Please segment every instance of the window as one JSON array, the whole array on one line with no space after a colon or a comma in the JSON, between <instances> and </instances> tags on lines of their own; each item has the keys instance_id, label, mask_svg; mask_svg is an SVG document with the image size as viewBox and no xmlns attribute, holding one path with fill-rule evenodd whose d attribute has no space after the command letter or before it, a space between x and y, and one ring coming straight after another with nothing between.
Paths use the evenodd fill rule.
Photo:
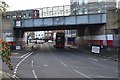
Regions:
<instances>
[{"instance_id":1,"label":"window","mask_svg":"<svg viewBox=\"0 0 120 80\"><path fill-rule=\"evenodd\" d=\"M15 14L14 16L13 14L12 18L16 18Z\"/></svg>"},{"instance_id":2,"label":"window","mask_svg":"<svg viewBox=\"0 0 120 80\"><path fill-rule=\"evenodd\" d=\"M23 18L26 18L26 14L23 14Z\"/></svg>"},{"instance_id":3,"label":"window","mask_svg":"<svg viewBox=\"0 0 120 80\"><path fill-rule=\"evenodd\" d=\"M10 15L7 15L7 18L10 18Z\"/></svg>"}]
</instances>

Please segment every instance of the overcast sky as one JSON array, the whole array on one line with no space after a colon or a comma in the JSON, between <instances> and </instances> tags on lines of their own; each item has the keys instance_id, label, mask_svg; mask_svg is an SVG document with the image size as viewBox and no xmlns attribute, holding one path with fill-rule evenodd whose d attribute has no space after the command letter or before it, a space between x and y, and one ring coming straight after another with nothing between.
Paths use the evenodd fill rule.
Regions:
<instances>
[{"instance_id":1,"label":"overcast sky","mask_svg":"<svg viewBox=\"0 0 120 80\"><path fill-rule=\"evenodd\" d=\"M10 11L13 10L19 10L32 9L37 8L50 7L55 6L66 5L70 5L70 0L2 0L4 1L10 6L8 10ZM83 1L83 0L79 0L79 1ZM84 1L88 1L86 0L84 0ZM91 1L93 0L88 0L90 1ZM120 1L120 0L116 0L119 1ZM100 1L102 0L98 0Z\"/></svg>"},{"instance_id":2,"label":"overcast sky","mask_svg":"<svg viewBox=\"0 0 120 80\"><path fill-rule=\"evenodd\" d=\"M3 0L10 6L8 10L20 10L31 9L38 8L47 7L56 6L65 5L69 5L70 4L70 0Z\"/></svg>"}]
</instances>

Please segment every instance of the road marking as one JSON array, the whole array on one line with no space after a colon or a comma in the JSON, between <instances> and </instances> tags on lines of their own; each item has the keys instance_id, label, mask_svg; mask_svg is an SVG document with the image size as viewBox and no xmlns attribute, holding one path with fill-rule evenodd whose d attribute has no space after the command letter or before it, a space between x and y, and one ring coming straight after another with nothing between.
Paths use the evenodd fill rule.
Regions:
<instances>
[{"instance_id":1,"label":"road marking","mask_svg":"<svg viewBox=\"0 0 120 80\"><path fill-rule=\"evenodd\" d=\"M20 54L18 53L11 53L14 54Z\"/></svg>"},{"instance_id":2,"label":"road marking","mask_svg":"<svg viewBox=\"0 0 120 80\"><path fill-rule=\"evenodd\" d=\"M34 70L32 70L34 76L36 80L38 80L37 76Z\"/></svg>"},{"instance_id":3,"label":"road marking","mask_svg":"<svg viewBox=\"0 0 120 80\"><path fill-rule=\"evenodd\" d=\"M60 63L66 67L69 66L67 65L61 61L59 61Z\"/></svg>"},{"instance_id":4,"label":"road marking","mask_svg":"<svg viewBox=\"0 0 120 80\"><path fill-rule=\"evenodd\" d=\"M94 61L98 61L98 60L94 58L88 57L88 59L90 59Z\"/></svg>"},{"instance_id":5,"label":"road marking","mask_svg":"<svg viewBox=\"0 0 120 80\"><path fill-rule=\"evenodd\" d=\"M107 59L101 59L104 60L109 60Z\"/></svg>"},{"instance_id":6,"label":"road marking","mask_svg":"<svg viewBox=\"0 0 120 80\"><path fill-rule=\"evenodd\" d=\"M31 64L33 68L33 62L34 64L33 59L31 63Z\"/></svg>"},{"instance_id":7,"label":"road marking","mask_svg":"<svg viewBox=\"0 0 120 80\"><path fill-rule=\"evenodd\" d=\"M14 76L16 73L18 68L23 61L33 53L32 51L31 53L22 59L16 66L14 70Z\"/></svg>"},{"instance_id":8,"label":"road marking","mask_svg":"<svg viewBox=\"0 0 120 80\"><path fill-rule=\"evenodd\" d=\"M114 78L112 77L104 76L96 75L97 77L104 78Z\"/></svg>"},{"instance_id":9,"label":"road marking","mask_svg":"<svg viewBox=\"0 0 120 80\"><path fill-rule=\"evenodd\" d=\"M91 59L94 61L99 61L96 59Z\"/></svg>"},{"instance_id":10,"label":"road marking","mask_svg":"<svg viewBox=\"0 0 120 80\"><path fill-rule=\"evenodd\" d=\"M38 66L34 66L37 67L42 67L40 65Z\"/></svg>"},{"instance_id":11,"label":"road marking","mask_svg":"<svg viewBox=\"0 0 120 80\"><path fill-rule=\"evenodd\" d=\"M20 58L21 60L21 57L15 56L11 56L11 58Z\"/></svg>"},{"instance_id":12,"label":"road marking","mask_svg":"<svg viewBox=\"0 0 120 80\"><path fill-rule=\"evenodd\" d=\"M112 77L104 76L98 75L90 75L88 76L99 78L114 78Z\"/></svg>"},{"instance_id":13,"label":"road marking","mask_svg":"<svg viewBox=\"0 0 120 80\"><path fill-rule=\"evenodd\" d=\"M11 56L11 58L22 58L29 54L30 52L27 53L19 57L17 56ZM19 54L19 53L18 52L18 54Z\"/></svg>"},{"instance_id":14,"label":"road marking","mask_svg":"<svg viewBox=\"0 0 120 80\"><path fill-rule=\"evenodd\" d=\"M47 67L49 65L44 65L42 66Z\"/></svg>"},{"instance_id":15,"label":"road marking","mask_svg":"<svg viewBox=\"0 0 120 80\"><path fill-rule=\"evenodd\" d=\"M30 52L27 53L21 56L21 58L22 58L29 54Z\"/></svg>"},{"instance_id":16,"label":"road marking","mask_svg":"<svg viewBox=\"0 0 120 80\"><path fill-rule=\"evenodd\" d=\"M38 55L37 53L34 57L34 60Z\"/></svg>"},{"instance_id":17,"label":"road marking","mask_svg":"<svg viewBox=\"0 0 120 80\"><path fill-rule=\"evenodd\" d=\"M95 80L91 78L83 73L79 72L78 70L74 70L75 72L84 76L87 78L90 78L91 80Z\"/></svg>"}]
</instances>

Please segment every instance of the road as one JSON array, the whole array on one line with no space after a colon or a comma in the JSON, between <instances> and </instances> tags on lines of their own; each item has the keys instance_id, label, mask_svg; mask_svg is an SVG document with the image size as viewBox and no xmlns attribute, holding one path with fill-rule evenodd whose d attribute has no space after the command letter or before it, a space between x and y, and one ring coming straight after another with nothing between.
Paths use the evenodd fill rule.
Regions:
<instances>
[{"instance_id":1,"label":"road","mask_svg":"<svg viewBox=\"0 0 120 80\"><path fill-rule=\"evenodd\" d=\"M14 53L13 57L12 55L12 60L14 67L14 71L9 71L5 64L3 64L3 70L11 73L18 76L20 78L33 78L36 80L38 80L38 78L85 78L89 80L94 80L94 78L118 78L118 62L116 61L103 58L90 55L88 55L76 50L68 48L67 47L63 49L58 49L53 47L52 44L53 43L46 43L37 45L38 46L38 50L30 52L23 54L24 53L18 54L20 53Z\"/></svg>"}]
</instances>

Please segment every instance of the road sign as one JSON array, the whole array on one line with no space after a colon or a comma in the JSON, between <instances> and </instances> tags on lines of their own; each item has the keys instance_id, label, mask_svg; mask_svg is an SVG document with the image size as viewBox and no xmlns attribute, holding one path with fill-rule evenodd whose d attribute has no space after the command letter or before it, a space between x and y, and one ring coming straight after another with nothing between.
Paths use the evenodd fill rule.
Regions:
<instances>
[{"instance_id":1,"label":"road sign","mask_svg":"<svg viewBox=\"0 0 120 80\"><path fill-rule=\"evenodd\" d=\"M20 50L22 48L20 46L16 46L16 50Z\"/></svg>"},{"instance_id":2,"label":"road sign","mask_svg":"<svg viewBox=\"0 0 120 80\"><path fill-rule=\"evenodd\" d=\"M92 46L92 48L91 52L96 53L100 53L100 47L98 46Z\"/></svg>"}]
</instances>

